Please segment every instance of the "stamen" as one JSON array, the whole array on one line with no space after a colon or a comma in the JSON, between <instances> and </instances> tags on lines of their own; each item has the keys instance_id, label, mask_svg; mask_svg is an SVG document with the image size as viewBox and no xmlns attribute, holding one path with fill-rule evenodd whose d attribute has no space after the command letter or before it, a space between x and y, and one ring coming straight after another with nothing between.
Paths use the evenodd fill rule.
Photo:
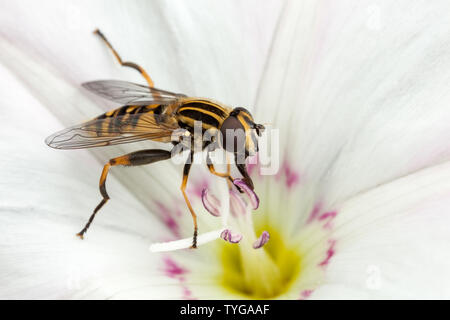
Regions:
<instances>
[{"instance_id":1,"label":"stamen","mask_svg":"<svg viewBox=\"0 0 450 320\"><path fill-rule=\"evenodd\" d=\"M243 236L242 235L237 233L235 234L232 233L230 229L226 229L224 230L223 230L220 236L222 239L231 243L239 243L242 239Z\"/></svg>"},{"instance_id":2,"label":"stamen","mask_svg":"<svg viewBox=\"0 0 450 320\"><path fill-rule=\"evenodd\" d=\"M269 233L267 231L263 231L260 237L253 243L253 247L254 249L258 249L262 247L269 241L270 237Z\"/></svg>"},{"instance_id":3,"label":"stamen","mask_svg":"<svg viewBox=\"0 0 450 320\"><path fill-rule=\"evenodd\" d=\"M198 246L215 240L220 238L223 231L227 229L230 208L229 201L230 203L228 184L224 181L218 184L220 197L218 198L208 194L206 189L202 190L202 201L204 206L212 215L221 216L222 224L222 228L202 234L197 237L197 244ZM188 248L192 247L192 237L183 239L161 243L154 243L149 248L151 252L158 252L171 251ZM236 237L232 237L230 240L237 241Z\"/></svg>"},{"instance_id":4,"label":"stamen","mask_svg":"<svg viewBox=\"0 0 450 320\"><path fill-rule=\"evenodd\" d=\"M220 216L220 201L213 195L208 195L208 191L206 188L202 190L202 202L205 209L212 215L217 217Z\"/></svg>"},{"instance_id":5,"label":"stamen","mask_svg":"<svg viewBox=\"0 0 450 320\"><path fill-rule=\"evenodd\" d=\"M256 210L259 206L259 199L255 192L241 179L236 179L232 182L247 194L250 200L253 210Z\"/></svg>"},{"instance_id":6,"label":"stamen","mask_svg":"<svg viewBox=\"0 0 450 320\"><path fill-rule=\"evenodd\" d=\"M149 248L151 252L161 252L172 251L181 249L190 248L192 244L192 237L187 238L168 242L160 243L156 243L152 244ZM215 240L221 237L221 233L225 230L223 229L220 229L202 234L197 237L197 245L201 245Z\"/></svg>"}]
</instances>

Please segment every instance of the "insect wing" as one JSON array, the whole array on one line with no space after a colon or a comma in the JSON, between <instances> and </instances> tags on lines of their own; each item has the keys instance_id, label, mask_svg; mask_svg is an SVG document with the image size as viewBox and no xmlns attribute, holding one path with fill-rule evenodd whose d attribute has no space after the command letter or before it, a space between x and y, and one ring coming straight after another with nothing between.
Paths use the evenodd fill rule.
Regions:
<instances>
[{"instance_id":1,"label":"insect wing","mask_svg":"<svg viewBox=\"0 0 450 320\"><path fill-rule=\"evenodd\" d=\"M45 140L46 144L53 148L60 149L77 149L122 144L147 140L152 140L164 142L169 142L173 132L179 128L175 121L166 115L155 115L152 113L144 114L129 114L121 116L103 118L101 119L97 118L79 125L73 126L58 132L50 136Z\"/></svg>"},{"instance_id":2,"label":"insect wing","mask_svg":"<svg viewBox=\"0 0 450 320\"><path fill-rule=\"evenodd\" d=\"M182 94L178 94L167 91L146 86L125 81L115 80L100 80L98 81L87 82L82 84L83 87L92 92L109 100L123 104L141 105L158 104L169 104L177 101L181 97L186 97Z\"/></svg>"}]
</instances>

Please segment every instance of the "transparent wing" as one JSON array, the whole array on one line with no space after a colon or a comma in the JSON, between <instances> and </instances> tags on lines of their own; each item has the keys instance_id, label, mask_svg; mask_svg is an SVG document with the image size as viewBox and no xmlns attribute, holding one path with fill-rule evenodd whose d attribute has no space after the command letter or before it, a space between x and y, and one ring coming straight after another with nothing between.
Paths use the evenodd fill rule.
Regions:
<instances>
[{"instance_id":1,"label":"transparent wing","mask_svg":"<svg viewBox=\"0 0 450 320\"><path fill-rule=\"evenodd\" d=\"M60 149L75 149L114 145L135 142L145 140L151 140L165 142L170 142L173 132L178 129L181 130L175 121L166 115L155 115L151 113L133 115L129 114L121 116L111 117L99 119L99 118L62 130L50 136L45 140L46 144L53 148Z\"/></svg>"},{"instance_id":2,"label":"transparent wing","mask_svg":"<svg viewBox=\"0 0 450 320\"><path fill-rule=\"evenodd\" d=\"M101 80L97 81L87 82L82 84L83 87L92 92L109 100L123 104L143 105L152 104L167 104L175 102L179 97L186 97L182 94L178 94L167 91L129 82L117 80Z\"/></svg>"}]
</instances>

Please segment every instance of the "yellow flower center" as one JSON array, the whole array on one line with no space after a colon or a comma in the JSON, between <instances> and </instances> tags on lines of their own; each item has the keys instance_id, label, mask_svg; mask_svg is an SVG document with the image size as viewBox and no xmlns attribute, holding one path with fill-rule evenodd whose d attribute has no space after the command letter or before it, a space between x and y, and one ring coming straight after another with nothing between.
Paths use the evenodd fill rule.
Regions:
<instances>
[{"instance_id":1,"label":"yellow flower center","mask_svg":"<svg viewBox=\"0 0 450 320\"><path fill-rule=\"evenodd\" d=\"M244 298L255 299L265 299L274 298L287 291L300 274L301 268L301 259L298 248L291 248L287 246L278 232L266 225L256 230L259 235L263 230L267 230L270 235L270 240L265 246L259 249L252 249L252 238L244 237L240 243L236 245L224 242L220 253L223 267L222 273L220 279L220 284L229 291ZM244 234L250 234L244 231Z\"/></svg>"}]
</instances>

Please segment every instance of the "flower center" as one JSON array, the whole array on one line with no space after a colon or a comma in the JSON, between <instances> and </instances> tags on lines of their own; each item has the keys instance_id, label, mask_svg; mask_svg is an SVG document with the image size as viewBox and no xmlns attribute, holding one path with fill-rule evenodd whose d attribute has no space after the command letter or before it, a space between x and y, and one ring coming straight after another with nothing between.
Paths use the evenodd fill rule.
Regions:
<instances>
[{"instance_id":1,"label":"flower center","mask_svg":"<svg viewBox=\"0 0 450 320\"><path fill-rule=\"evenodd\" d=\"M322 284L325 279L325 270L339 246L333 234L334 224L338 211L326 209L322 201L311 201L309 205L303 207L310 212L305 215L293 210L286 202L281 202L279 209L284 215L285 220L271 218L267 207L254 214L259 204L258 196L247 186L235 180L235 185L239 187L240 193L224 184L219 197L215 196L206 189L202 189L201 198L203 206L213 217L221 219L222 228L199 235L198 243L203 244L221 237L222 241L216 242L213 252L218 255L219 268L214 269L213 281L224 290L236 297L247 299L270 299L274 298L291 299L308 299L316 288ZM167 251L190 247L192 237L166 243L152 245L151 251ZM303 221L285 222L290 218L298 219L303 217ZM249 197L242 197L243 192Z\"/></svg>"},{"instance_id":2,"label":"flower center","mask_svg":"<svg viewBox=\"0 0 450 320\"><path fill-rule=\"evenodd\" d=\"M223 268L220 280L220 284L233 293L242 296L243 298L260 299L274 298L289 290L291 284L295 282L301 271L301 258L297 248L289 248L285 243L279 233L267 226L264 226L257 229L259 235L263 230L269 231L270 237L270 241L260 249L253 249L252 244L252 237L248 235L254 234L254 230L242 230L244 235L242 241L237 245L224 242L220 254Z\"/></svg>"}]
</instances>

